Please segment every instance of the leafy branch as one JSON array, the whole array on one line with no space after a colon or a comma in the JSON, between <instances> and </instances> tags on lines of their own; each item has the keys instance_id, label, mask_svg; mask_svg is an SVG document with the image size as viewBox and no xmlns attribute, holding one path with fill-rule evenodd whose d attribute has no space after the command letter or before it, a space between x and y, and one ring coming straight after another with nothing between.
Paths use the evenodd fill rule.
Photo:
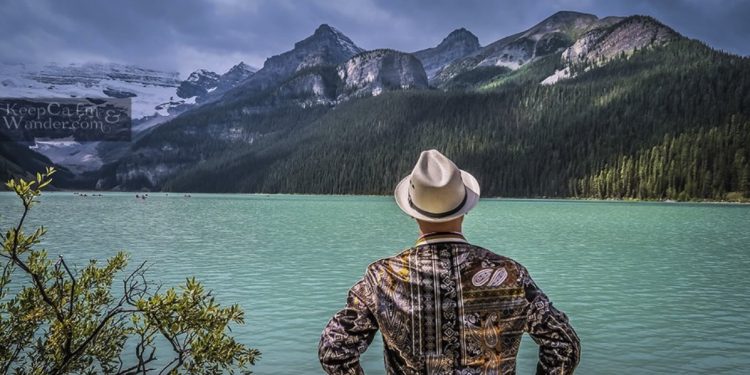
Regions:
<instances>
[{"instance_id":1,"label":"leafy branch","mask_svg":"<svg viewBox=\"0 0 750 375\"><path fill-rule=\"evenodd\" d=\"M141 263L123 279L121 295L117 298L112 293L115 276L127 267L128 255L121 251L101 265L95 259L79 270L74 270L61 255L53 265L46 251L35 249L46 232L44 227L37 228L29 235L24 234L24 225L31 208L38 203L42 190L51 183L55 168L48 168L42 173L36 173L36 180L12 179L5 184L21 199L23 211L16 225L0 236L3 246L0 255L5 261L0 276L0 374L63 374L76 373L91 374L104 372L109 374L246 373L259 357L260 352L239 343L229 335L231 324L244 324L244 313L238 305L224 307L217 303L211 293L193 278L188 278L183 286L162 291L160 286L154 286L146 274L149 268L145 262ZM172 353L170 359L162 360L157 355L158 342L166 342ZM132 342L132 353L125 350L127 342Z\"/></svg>"}]
</instances>

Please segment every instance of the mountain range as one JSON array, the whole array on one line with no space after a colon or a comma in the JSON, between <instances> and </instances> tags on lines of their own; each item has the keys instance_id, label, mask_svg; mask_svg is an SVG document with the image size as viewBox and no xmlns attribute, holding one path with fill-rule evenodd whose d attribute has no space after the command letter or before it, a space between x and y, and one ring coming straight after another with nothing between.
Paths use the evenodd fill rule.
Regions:
<instances>
[{"instance_id":1,"label":"mountain range","mask_svg":"<svg viewBox=\"0 0 750 375\"><path fill-rule=\"evenodd\" d=\"M67 172L58 182L60 188L230 192L386 194L405 173L422 148L438 148L477 176L488 196L668 199L746 199L750 193L750 59L725 53L685 37L651 17L640 16L602 18L578 12L557 12L533 27L482 46L475 35L463 28L451 32L436 46L409 53L390 49L365 51L334 27L324 24L288 51L269 58L258 71L241 62L223 75L200 69L181 82L173 75L117 66L72 69L70 75L47 67L36 73L20 71L2 74L3 94L34 81L50 90L85 81L107 96L132 96L135 103L149 97L144 88L161 87L169 97L148 103L170 103L163 116L144 115L137 123L133 142L82 145L68 139L70 153L90 155L97 163L46 150L44 140L28 148L0 141L0 169L5 176L32 171L44 163L55 162Z\"/></svg>"}]
</instances>

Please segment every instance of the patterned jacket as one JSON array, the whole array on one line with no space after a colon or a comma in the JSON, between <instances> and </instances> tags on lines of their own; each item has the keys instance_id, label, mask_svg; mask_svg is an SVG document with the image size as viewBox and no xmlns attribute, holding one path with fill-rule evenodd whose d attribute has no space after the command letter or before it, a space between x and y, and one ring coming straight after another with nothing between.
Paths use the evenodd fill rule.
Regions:
<instances>
[{"instance_id":1,"label":"patterned jacket","mask_svg":"<svg viewBox=\"0 0 750 375\"><path fill-rule=\"evenodd\" d=\"M385 365L387 374L515 374L516 357L523 332L527 332L539 346L538 374L572 374L579 361L581 343L564 313L554 308L545 294L539 289L523 266L512 260L468 243L458 234L437 234L421 239L416 245L395 256L379 260L369 266L364 277L350 289L346 306L333 317L324 329L319 346L319 357L324 370L329 374L364 374L358 360L379 329L383 337Z\"/></svg>"}]
</instances>

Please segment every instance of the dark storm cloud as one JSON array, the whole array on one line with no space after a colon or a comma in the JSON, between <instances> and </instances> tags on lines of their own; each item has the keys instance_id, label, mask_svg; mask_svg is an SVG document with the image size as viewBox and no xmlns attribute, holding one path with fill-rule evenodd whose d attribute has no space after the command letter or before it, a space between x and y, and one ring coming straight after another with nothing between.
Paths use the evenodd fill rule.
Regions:
<instances>
[{"instance_id":1,"label":"dark storm cloud","mask_svg":"<svg viewBox=\"0 0 750 375\"><path fill-rule=\"evenodd\" d=\"M22 1L0 0L1 23L0 28L0 62L58 62L111 61L179 71L184 75L199 67L222 72L241 60L260 68L267 57L290 49L295 42L311 34L320 23L327 23L341 30L364 49L384 47L412 51L433 46L455 28L465 27L477 35L483 45L531 26L559 10L572 10L596 14L597 16L643 14L651 15L687 36L702 40L714 47L743 55L750 55L750 24L746 21L750 14L750 2L737 0L627 1L557 0L526 2L513 1L445 0L414 1L404 0L315 0L305 1L283 0L145 1L74 1L42 0Z\"/></svg>"}]
</instances>

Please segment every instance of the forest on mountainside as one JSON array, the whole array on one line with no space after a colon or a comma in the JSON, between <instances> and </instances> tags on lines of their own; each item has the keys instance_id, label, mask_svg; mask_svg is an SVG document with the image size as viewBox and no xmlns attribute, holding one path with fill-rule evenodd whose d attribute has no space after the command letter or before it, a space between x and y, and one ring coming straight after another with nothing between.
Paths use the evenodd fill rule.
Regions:
<instances>
[{"instance_id":1,"label":"forest on mountainside","mask_svg":"<svg viewBox=\"0 0 750 375\"><path fill-rule=\"evenodd\" d=\"M602 66L576 66L577 77L546 86L537 83L560 67L559 57L551 56L527 65L512 73L499 69L485 81L477 82L476 75L457 85L476 89L452 91L399 91L351 101L328 110L294 111L295 121L247 123L247 127L274 126L272 135L260 137L249 147L224 146L219 154L177 174L162 186L163 190L344 194L389 194L398 180L409 172L421 149L437 148L479 179L483 196L669 199L736 199L750 196L747 177L750 160L750 59L712 50L700 42L682 39L663 46L637 51L630 56L623 55ZM233 109L224 107L221 111L225 117ZM171 134L172 125L158 130ZM220 185L213 181L233 176ZM165 139L151 136L151 143Z\"/></svg>"}]
</instances>

